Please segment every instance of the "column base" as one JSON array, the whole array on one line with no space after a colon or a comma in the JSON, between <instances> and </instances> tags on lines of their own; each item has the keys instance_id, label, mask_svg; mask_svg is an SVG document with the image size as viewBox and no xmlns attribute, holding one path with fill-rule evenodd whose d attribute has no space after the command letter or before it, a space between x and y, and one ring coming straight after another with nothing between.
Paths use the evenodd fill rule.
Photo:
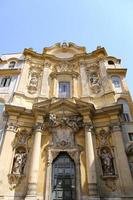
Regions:
<instances>
[{"instance_id":1,"label":"column base","mask_svg":"<svg viewBox=\"0 0 133 200\"><path fill-rule=\"evenodd\" d=\"M36 195L27 195L25 198L25 200L37 200L38 199Z\"/></svg>"},{"instance_id":2,"label":"column base","mask_svg":"<svg viewBox=\"0 0 133 200\"><path fill-rule=\"evenodd\" d=\"M99 195L97 185L96 183L90 183L89 182L88 187L89 196L93 198L99 198Z\"/></svg>"}]
</instances>

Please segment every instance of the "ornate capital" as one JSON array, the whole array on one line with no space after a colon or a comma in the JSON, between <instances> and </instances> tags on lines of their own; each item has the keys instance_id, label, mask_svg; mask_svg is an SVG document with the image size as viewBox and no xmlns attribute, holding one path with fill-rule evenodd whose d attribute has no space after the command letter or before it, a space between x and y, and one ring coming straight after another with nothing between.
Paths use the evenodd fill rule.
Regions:
<instances>
[{"instance_id":1,"label":"ornate capital","mask_svg":"<svg viewBox=\"0 0 133 200\"><path fill-rule=\"evenodd\" d=\"M90 122L86 122L84 123L85 131L89 131L90 132L94 131L94 127L92 123Z\"/></svg>"},{"instance_id":2,"label":"ornate capital","mask_svg":"<svg viewBox=\"0 0 133 200\"><path fill-rule=\"evenodd\" d=\"M12 144L13 148L18 148L16 147L23 145L21 146L26 146L27 148L27 142L30 137L31 137L32 133L31 131L27 131L26 129L24 129L17 131L17 132L15 136L14 140Z\"/></svg>"},{"instance_id":3,"label":"ornate capital","mask_svg":"<svg viewBox=\"0 0 133 200\"><path fill-rule=\"evenodd\" d=\"M8 123L6 128L8 132L9 131L16 132L18 131L18 125L15 123L11 123L13 122L9 123Z\"/></svg>"},{"instance_id":4,"label":"ornate capital","mask_svg":"<svg viewBox=\"0 0 133 200\"><path fill-rule=\"evenodd\" d=\"M35 126L33 128L34 131L38 131L41 132L45 130L45 124L43 123L37 122Z\"/></svg>"}]
</instances>

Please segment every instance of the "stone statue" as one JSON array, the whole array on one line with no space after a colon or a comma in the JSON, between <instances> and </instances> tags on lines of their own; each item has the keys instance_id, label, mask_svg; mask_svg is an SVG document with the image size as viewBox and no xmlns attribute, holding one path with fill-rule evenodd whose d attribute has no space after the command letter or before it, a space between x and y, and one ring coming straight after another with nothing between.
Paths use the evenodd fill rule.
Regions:
<instances>
[{"instance_id":1,"label":"stone statue","mask_svg":"<svg viewBox=\"0 0 133 200\"><path fill-rule=\"evenodd\" d=\"M56 115L54 113L50 113L49 116L49 122L51 126L55 126L56 124Z\"/></svg>"},{"instance_id":2,"label":"stone statue","mask_svg":"<svg viewBox=\"0 0 133 200\"><path fill-rule=\"evenodd\" d=\"M103 175L113 175L116 173L114 171L113 158L111 154L110 150L109 150L105 148L103 149L102 149L100 157L103 171Z\"/></svg>"},{"instance_id":3,"label":"stone statue","mask_svg":"<svg viewBox=\"0 0 133 200\"><path fill-rule=\"evenodd\" d=\"M27 154L24 152L17 152L15 155L13 164L12 173L15 174L20 174L20 175L24 173L24 169L26 162L27 158Z\"/></svg>"}]
</instances>

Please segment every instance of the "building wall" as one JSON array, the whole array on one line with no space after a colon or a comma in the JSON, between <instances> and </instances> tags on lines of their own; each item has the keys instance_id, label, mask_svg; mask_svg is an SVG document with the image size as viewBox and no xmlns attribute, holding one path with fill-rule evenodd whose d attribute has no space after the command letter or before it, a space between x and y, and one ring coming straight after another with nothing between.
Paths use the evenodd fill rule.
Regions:
<instances>
[{"instance_id":1,"label":"building wall","mask_svg":"<svg viewBox=\"0 0 133 200\"><path fill-rule=\"evenodd\" d=\"M90 53L86 52L85 48L77 46L71 43L62 43L49 48L45 48L42 54L36 52L32 49L25 49L23 54L5 55L1 57L0 68L0 84L3 77L9 75L13 77L10 86L6 88L0 88L1 99L6 103L5 110L8 119L3 142L1 148L0 162L3 163L0 167L0 199L33 199L51 200L51 196L52 164L61 152L66 152L75 163L76 177L76 200L85 199L133 199L133 153L132 142L133 138L131 134L133 129L133 116L132 101L125 79L126 73L126 69L121 67L121 60L107 55L106 49L100 47ZM59 85L63 82L69 82L70 86L69 97L62 96L62 98L58 95L64 95ZM9 63L14 60L17 63L13 69L9 69ZM16 161L20 155L20 164Z\"/></svg>"}]
</instances>

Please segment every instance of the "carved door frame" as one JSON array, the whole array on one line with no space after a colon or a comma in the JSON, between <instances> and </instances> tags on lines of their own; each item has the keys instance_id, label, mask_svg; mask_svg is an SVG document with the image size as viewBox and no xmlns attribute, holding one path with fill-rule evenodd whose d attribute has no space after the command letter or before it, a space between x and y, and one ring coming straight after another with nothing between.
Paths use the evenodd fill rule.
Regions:
<instances>
[{"instance_id":1,"label":"carved door frame","mask_svg":"<svg viewBox=\"0 0 133 200\"><path fill-rule=\"evenodd\" d=\"M80 200L81 198L81 188L80 171L80 154L81 150L79 146L73 147L75 148L67 149L63 149L57 148L50 146L47 150L47 164L46 177L46 181L45 188L46 186L45 195L44 199L47 200L51 200L52 196L52 178L52 164L54 160L59 154L61 152L66 152L74 162L75 164L76 181L76 200Z\"/></svg>"}]
</instances>

